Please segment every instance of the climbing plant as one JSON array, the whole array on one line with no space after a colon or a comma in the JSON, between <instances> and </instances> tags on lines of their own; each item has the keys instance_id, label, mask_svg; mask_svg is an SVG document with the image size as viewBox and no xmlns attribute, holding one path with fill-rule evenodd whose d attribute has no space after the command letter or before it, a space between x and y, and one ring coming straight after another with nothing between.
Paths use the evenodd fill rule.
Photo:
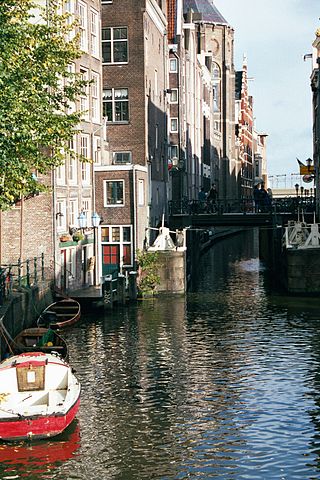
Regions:
<instances>
[{"instance_id":1,"label":"climbing plant","mask_svg":"<svg viewBox=\"0 0 320 480\"><path fill-rule=\"evenodd\" d=\"M138 284L138 290L139 294L143 296L145 294L150 293L154 294L157 286L160 284L160 280L159 269L161 265L159 258L159 252L154 251L137 250L137 258L139 267Z\"/></svg>"}]
</instances>

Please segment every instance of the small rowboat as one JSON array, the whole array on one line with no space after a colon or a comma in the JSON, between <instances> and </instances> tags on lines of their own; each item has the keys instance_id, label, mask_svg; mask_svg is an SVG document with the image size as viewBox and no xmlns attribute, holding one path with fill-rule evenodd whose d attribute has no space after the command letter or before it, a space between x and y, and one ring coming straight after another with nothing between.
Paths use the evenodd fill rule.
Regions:
<instances>
[{"instance_id":1,"label":"small rowboat","mask_svg":"<svg viewBox=\"0 0 320 480\"><path fill-rule=\"evenodd\" d=\"M68 348L65 341L56 331L49 328L41 327L36 327L34 328L29 328L22 331L14 338L10 345L10 351L15 355L27 352L31 352L58 353L64 360L68 361Z\"/></svg>"},{"instance_id":2,"label":"small rowboat","mask_svg":"<svg viewBox=\"0 0 320 480\"><path fill-rule=\"evenodd\" d=\"M79 407L81 387L71 368L60 356L41 352L28 352L8 358L0 363L0 440L10 441L38 439L56 436L65 430L75 417Z\"/></svg>"},{"instance_id":3,"label":"small rowboat","mask_svg":"<svg viewBox=\"0 0 320 480\"><path fill-rule=\"evenodd\" d=\"M51 329L55 329L68 327L72 325L80 319L81 311L80 303L75 300L70 298L66 298L53 303L50 305L43 311L38 319L37 324L39 326L50 327Z\"/></svg>"}]
</instances>

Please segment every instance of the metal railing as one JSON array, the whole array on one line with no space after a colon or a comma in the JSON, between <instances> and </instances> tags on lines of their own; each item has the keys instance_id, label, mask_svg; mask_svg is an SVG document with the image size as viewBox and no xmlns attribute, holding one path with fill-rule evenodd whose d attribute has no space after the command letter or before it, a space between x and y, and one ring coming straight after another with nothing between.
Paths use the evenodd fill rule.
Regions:
<instances>
[{"instance_id":1,"label":"metal railing","mask_svg":"<svg viewBox=\"0 0 320 480\"><path fill-rule=\"evenodd\" d=\"M2 305L7 298L11 295L13 290L20 287L30 287L39 283L39 281L45 281L45 276L44 255L42 252L41 256L30 259L23 261L19 258L16 263L12 263L7 265L0 265L0 305Z\"/></svg>"},{"instance_id":2,"label":"metal railing","mask_svg":"<svg viewBox=\"0 0 320 480\"><path fill-rule=\"evenodd\" d=\"M249 198L240 199L232 199L218 200L214 202L210 202L195 200L189 200L185 198L169 202L169 215L176 215L182 214L187 215L212 214L243 213L241 214L254 213L296 213L299 211L309 213L315 211L315 197L285 197L283 198L275 198L271 200L269 204L262 204L256 205L253 199Z\"/></svg>"}]
</instances>

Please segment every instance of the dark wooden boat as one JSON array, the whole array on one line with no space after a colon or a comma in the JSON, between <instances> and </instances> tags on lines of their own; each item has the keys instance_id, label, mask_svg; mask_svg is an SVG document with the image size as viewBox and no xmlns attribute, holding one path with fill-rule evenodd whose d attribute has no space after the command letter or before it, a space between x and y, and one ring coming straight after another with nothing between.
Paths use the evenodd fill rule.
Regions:
<instances>
[{"instance_id":1,"label":"dark wooden boat","mask_svg":"<svg viewBox=\"0 0 320 480\"><path fill-rule=\"evenodd\" d=\"M49 327L52 329L56 329L68 327L72 325L80 319L81 311L80 303L75 300L70 298L66 298L55 302L50 305L43 311L38 319L37 324L39 326Z\"/></svg>"},{"instance_id":2,"label":"dark wooden boat","mask_svg":"<svg viewBox=\"0 0 320 480\"><path fill-rule=\"evenodd\" d=\"M10 345L10 350L11 354L18 355L22 353L33 352L53 353L54 352L58 353L64 360L68 361L68 348L64 339L55 331L49 328L41 327L35 327L22 330L13 340Z\"/></svg>"}]
</instances>

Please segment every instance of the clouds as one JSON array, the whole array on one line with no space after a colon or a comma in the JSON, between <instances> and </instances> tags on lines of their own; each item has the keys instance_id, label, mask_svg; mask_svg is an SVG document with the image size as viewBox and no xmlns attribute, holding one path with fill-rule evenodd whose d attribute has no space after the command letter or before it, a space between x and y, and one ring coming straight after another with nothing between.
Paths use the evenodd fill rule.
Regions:
<instances>
[{"instance_id":1,"label":"clouds","mask_svg":"<svg viewBox=\"0 0 320 480\"><path fill-rule=\"evenodd\" d=\"M270 175L296 172L296 157L306 158L312 156L312 111L310 77L312 65L310 60L303 62L303 55L312 52L312 43L315 37L315 31L319 25L319 0L270 0L266 2L254 0L217 0L213 2L235 30L235 64L237 69L242 69L242 57L245 52L248 59L248 75L255 80L249 84L250 92L254 98L254 114L258 130L268 133L268 171Z\"/></svg>"}]
</instances>

